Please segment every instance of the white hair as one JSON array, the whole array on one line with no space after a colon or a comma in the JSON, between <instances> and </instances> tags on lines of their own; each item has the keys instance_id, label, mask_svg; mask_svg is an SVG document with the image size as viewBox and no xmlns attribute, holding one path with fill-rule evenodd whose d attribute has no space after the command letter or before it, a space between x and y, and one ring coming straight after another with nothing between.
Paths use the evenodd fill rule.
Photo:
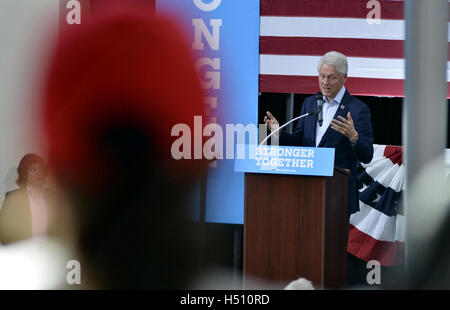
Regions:
<instances>
[{"instance_id":1,"label":"white hair","mask_svg":"<svg viewBox=\"0 0 450 310\"><path fill-rule=\"evenodd\" d=\"M314 290L314 285L313 287L312 282L304 278L300 278L298 279L293 281L287 285L284 289L285 290Z\"/></svg>"},{"instance_id":2,"label":"white hair","mask_svg":"<svg viewBox=\"0 0 450 310\"><path fill-rule=\"evenodd\" d=\"M339 74L343 76L346 76L348 72L348 68L347 57L343 54L335 51L331 51L329 52L328 52L320 58L318 65L318 71L324 63L335 67Z\"/></svg>"}]
</instances>

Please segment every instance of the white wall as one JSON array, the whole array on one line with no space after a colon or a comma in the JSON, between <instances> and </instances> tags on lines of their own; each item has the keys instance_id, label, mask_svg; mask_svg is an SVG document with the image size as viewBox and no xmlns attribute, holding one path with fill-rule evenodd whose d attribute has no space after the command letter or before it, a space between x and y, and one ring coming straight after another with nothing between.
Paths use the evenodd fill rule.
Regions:
<instances>
[{"instance_id":1,"label":"white wall","mask_svg":"<svg viewBox=\"0 0 450 310\"><path fill-rule=\"evenodd\" d=\"M6 192L17 187L14 182L17 177L16 171L18 163L23 155L30 152L34 152L45 156L42 146L37 142L41 133L36 127L36 116L37 90L42 79L37 77L42 75L39 69L45 66L44 59L51 42L47 39L52 32L57 31L59 18L59 0L0 0L0 209Z\"/></svg>"}]
</instances>

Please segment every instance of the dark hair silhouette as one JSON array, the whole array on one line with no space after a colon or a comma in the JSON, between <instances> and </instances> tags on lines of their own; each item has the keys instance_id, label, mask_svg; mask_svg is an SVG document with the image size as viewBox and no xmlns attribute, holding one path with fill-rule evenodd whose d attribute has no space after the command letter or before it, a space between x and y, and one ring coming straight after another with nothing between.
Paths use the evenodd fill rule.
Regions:
<instances>
[{"instance_id":1,"label":"dark hair silhouette","mask_svg":"<svg viewBox=\"0 0 450 310\"><path fill-rule=\"evenodd\" d=\"M22 158L17 169L18 177L17 181L16 179L16 184L20 187L24 187L27 183L27 177L29 168L34 164L41 164L47 171L46 166L46 165L43 159L43 158L36 154L33 153L29 153L22 157Z\"/></svg>"}]
</instances>

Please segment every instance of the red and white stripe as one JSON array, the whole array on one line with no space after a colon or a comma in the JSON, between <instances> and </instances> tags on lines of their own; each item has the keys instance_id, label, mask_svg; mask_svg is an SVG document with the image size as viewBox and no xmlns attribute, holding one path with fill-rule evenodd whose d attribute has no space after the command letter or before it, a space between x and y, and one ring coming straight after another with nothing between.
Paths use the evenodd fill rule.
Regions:
<instances>
[{"instance_id":1,"label":"red and white stripe","mask_svg":"<svg viewBox=\"0 0 450 310\"><path fill-rule=\"evenodd\" d=\"M405 216L401 215L389 216L360 201L359 203L360 211L351 215L350 222L349 238L347 251L352 254L365 261L373 260L378 260L381 265L389 266L392 265L399 265L404 263L404 254L405 230L406 224ZM390 188L397 192L402 191L404 186L404 166L402 163L402 149L399 147L395 147L380 145L374 145L374 155L372 161L368 164L363 166L366 170L367 174L386 188ZM360 190L364 191L364 187Z\"/></svg>"},{"instance_id":2,"label":"red and white stripe","mask_svg":"<svg viewBox=\"0 0 450 310\"><path fill-rule=\"evenodd\" d=\"M328 51L335 50L343 53L348 57L349 69L346 86L353 95L404 96L404 63L403 54L404 34L403 1L380 0L381 6L381 18L379 24L370 24L366 17L371 9L366 7L368 0L320 0L316 1L306 0L261 0L260 41L260 92L314 93L318 90L317 67L319 58ZM447 68L449 73L450 63ZM450 74L447 74L449 82Z\"/></svg>"},{"instance_id":3,"label":"red and white stripe","mask_svg":"<svg viewBox=\"0 0 450 310\"><path fill-rule=\"evenodd\" d=\"M404 264L405 254L406 220L404 215L389 216L359 201L360 211L351 215L348 245L347 250L348 252L365 261L374 260L378 260L383 266L400 265ZM368 174L376 181L381 184L386 188L390 188L397 192L403 191L405 184L405 168L402 161L403 151L402 147L379 145L374 145L374 153L372 161L368 164L362 164ZM445 149L445 175L446 179L450 179L450 149ZM364 191L364 187L359 190Z\"/></svg>"}]
</instances>

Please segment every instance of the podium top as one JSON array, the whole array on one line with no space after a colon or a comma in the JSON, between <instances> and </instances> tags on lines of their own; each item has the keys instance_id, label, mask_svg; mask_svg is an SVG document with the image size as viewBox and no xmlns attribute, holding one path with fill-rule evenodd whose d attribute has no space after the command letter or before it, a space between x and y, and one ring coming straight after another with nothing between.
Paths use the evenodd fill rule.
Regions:
<instances>
[{"instance_id":1,"label":"podium top","mask_svg":"<svg viewBox=\"0 0 450 310\"><path fill-rule=\"evenodd\" d=\"M334 163L335 148L329 148L301 147L284 146L248 145L238 144L235 160L234 170L238 172L257 173L282 174L321 176L333 176L335 168Z\"/></svg>"}]
</instances>

